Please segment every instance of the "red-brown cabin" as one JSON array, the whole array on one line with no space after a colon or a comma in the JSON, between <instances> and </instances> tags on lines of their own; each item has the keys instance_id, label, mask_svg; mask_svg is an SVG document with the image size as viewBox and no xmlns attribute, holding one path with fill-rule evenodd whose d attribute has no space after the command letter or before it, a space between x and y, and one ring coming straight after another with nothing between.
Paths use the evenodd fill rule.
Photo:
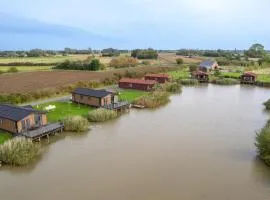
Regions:
<instances>
[{"instance_id":1,"label":"red-brown cabin","mask_svg":"<svg viewBox=\"0 0 270 200\"><path fill-rule=\"evenodd\" d=\"M149 91L153 90L153 88L157 82L153 80L149 80L135 79L124 78L120 80L118 84L119 86L119 88L127 89L131 89L140 90Z\"/></svg>"},{"instance_id":2,"label":"red-brown cabin","mask_svg":"<svg viewBox=\"0 0 270 200\"><path fill-rule=\"evenodd\" d=\"M241 77L241 83L246 84L252 84L256 82L256 79L257 75L255 73L251 72L245 72Z\"/></svg>"},{"instance_id":3,"label":"red-brown cabin","mask_svg":"<svg viewBox=\"0 0 270 200\"><path fill-rule=\"evenodd\" d=\"M208 82L209 81L209 77L208 73L201 71L197 71L192 74L194 76L192 77L196 79L200 82Z\"/></svg>"},{"instance_id":4,"label":"red-brown cabin","mask_svg":"<svg viewBox=\"0 0 270 200\"><path fill-rule=\"evenodd\" d=\"M150 75L146 75L145 78L144 76L145 80L153 80L159 82L157 83L161 83L161 84L166 82L169 81L169 75L167 74L148 74Z\"/></svg>"}]
</instances>

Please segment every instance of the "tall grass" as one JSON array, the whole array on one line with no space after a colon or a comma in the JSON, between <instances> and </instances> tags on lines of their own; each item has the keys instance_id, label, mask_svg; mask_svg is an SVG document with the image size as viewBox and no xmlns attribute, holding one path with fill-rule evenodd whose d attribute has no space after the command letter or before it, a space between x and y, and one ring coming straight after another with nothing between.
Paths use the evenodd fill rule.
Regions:
<instances>
[{"instance_id":1,"label":"tall grass","mask_svg":"<svg viewBox=\"0 0 270 200\"><path fill-rule=\"evenodd\" d=\"M116 118L118 115L116 111L104 109L102 108L92 111L90 111L88 115L88 120L92 122L101 122L108 121L108 120Z\"/></svg>"},{"instance_id":2,"label":"tall grass","mask_svg":"<svg viewBox=\"0 0 270 200\"><path fill-rule=\"evenodd\" d=\"M270 166L270 119L262 130L256 134L256 141L255 145L257 148L258 153L260 157L266 164Z\"/></svg>"},{"instance_id":3,"label":"tall grass","mask_svg":"<svg viewBox=\"0 0 270 200\"><path fill-rule=\"evenodd\" d=\"M66 131L73 132L84 132L88 130L89 128L89 123L87 119L81 116L68 116L63 119L64 126L64 130Z\"/></svg>"},{"instance_id":4,"label":"tall grass","mask_svg":"<svg viewBox=\"0 0 270 200\"><path fill-rule=\"evenodd\" d=\"M270 99L264 103L265 106L267 110L270 110Z\"/></svg>"},{"instance_id":5,"label":"tall grass","mask_svg":"<svg viewBox=\"0 0 270 200\"><path fill-rule=\"evenodd\" d=\"M161 91L173 93L180 93L182 91L182 87L181 87L180 83L174 82L168 82L166 83L157 85L155 89L158 91Z\"/></svg>"},{"instance_id":6,"label":"tall grass","mask_svg":"<svg viewBox=\"0 0 270 200\"><path fill-rule=\"evenodd\" d=\"M184 79L180 80L180 83L183 85L198 85L199 83L200 82L196 79Z\"/></svg>"},{"instance_id":7,"label":"tall grass","mask_svg":"<svg viewBox=\"0 0 270 200\"><path fill-rule=\"evenodd\" d=\"M0 145L0 161L1 161L6 164L15 166L26 165L38 156L40 152L40 145L36 143L33 143L31 140L20 137L16 137L16 138L6 141L4 144Z\"/></svg>"},{"instance_id":8,"label":"tall grass","mask_svg":"<svg viewBox=\"0 0 270 200\"><path fill-rule=\"evenodd\" d=\"M156 108L166 104L170 101L169 98L169 94L168 92L160 91L155 91L148 95L144 96L141 97L136 100L135 99L135 104L141 105L146 107L147 108Z\"/></svg>"},{"instance_id":9,"label":"tall grass","mask_svg":"<svg viewBox=\"0 0 270 200\"><path fill-rule=\"evenodd\" d=\"M214 79L212 82L212 83L222 85L235 85L240 83L238 80L230 78L222 78L220 79Z\"/></svg>"}]
</instances>

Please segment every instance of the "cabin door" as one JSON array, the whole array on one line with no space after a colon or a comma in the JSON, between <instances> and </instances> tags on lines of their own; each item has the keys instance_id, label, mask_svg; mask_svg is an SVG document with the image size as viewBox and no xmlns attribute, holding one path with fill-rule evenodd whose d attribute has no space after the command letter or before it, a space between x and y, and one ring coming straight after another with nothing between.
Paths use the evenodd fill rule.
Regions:
<instances>
[{"instance_id":1,"label":"cabin door","mask_svg":"<svg viewBox=\"0 0 270 200\"><path fill-rule=\"evenodd\" d=\"M22 130L25 131L29 130L31 128L30 124L30 120L28 119L24 120L22 122Z\"/></svg>"},{"instance_id":2,"label":"cabin door","mask_svg":"<svg viewBox=\"0 0 270 200\"><path fill-rule=\"evenodd\" d=\"M42 119L41 115L37 114L35 116L35 124L39 126L42 125Z\"/></svg>"}]
</instances>

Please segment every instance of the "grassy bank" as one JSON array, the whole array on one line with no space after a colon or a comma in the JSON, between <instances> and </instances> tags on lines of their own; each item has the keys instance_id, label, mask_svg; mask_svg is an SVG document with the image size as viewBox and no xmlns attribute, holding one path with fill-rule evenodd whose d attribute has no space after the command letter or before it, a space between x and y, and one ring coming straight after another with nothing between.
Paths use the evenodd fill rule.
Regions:
<instances>
[{"instance_id":1,"label":"grassy bank","mask_svg":"<svg viewBox=\"0 0 270 200\"><path fill-rule=\"evenodd\" d=\"M199 83L200 82L196 79L181 79L180 82L182 85L198 85Z\"/></svg>"},{"instance_id":2,"label":"grassy bank","mask_svg":"<svg viewBox=\"0 0 270 200\"><path fill-rule=\"evenodd\" d=\"M264 103L266 109L269 110L270 110L270 99Z\"/></svg>"},{"instance_id":3,"label":"grassy bank","mask_svg":"<svg viewBox=\"0 0 270 200\"><path fill-rule=\"evenodd\" d=\"M214 84L223 85L233 85L240 84L240 81L232 78L215 78L210 81Z\"/></svg>"},{"instance_id":4,"label":"grassy bank","mask_svg":"<svg viewBox=\"0 0 270 200\"><path fill-rule=\"evenodd\" d=\"M258 154L263 161L269 166L270 166L270 120L269 120L263 129L262 129L257 133L256 138L256 142L255 144L257 148Z\"/></svg>"},{"instance_id":5,"label":"grassy bank","mask_svg":"<svg viewBox=\"0 0 270 200\"><path fill-rule=\"evenodd\" d=\"M177 80L185 79L189 79L190 77L190 73L188 69L184 68L185 69L181 69L173 71L168 72L169 75L171 76L172 80L179 81Z\"/></svg>"},{"instance_id":6,"label":"grassy bank","mask_svg":"<svg viewBox=\"0 0 270 200\"><path fill-rule=\"evenodd\" d=\"M68 117L64 117L62 120L64 124L64 129L65 131L74 132L84 132L88 130L89 128L89 123L87 119L81 116L66 116Z\"/></svg>"},{"instance_id":7,"label":"grassy bank","mask_svg":"<svg viewBox=\"0 0 270 200\"><path fill-rule=\"evenodd\" d=\"M137 99L136 99L134 103L140 105L145 106L147 108L157 108L168 103L170 101L169 98L169 94L170 93L161 91L156 91L151 93L150 92L147 96L143 96Z\"/></svg>"},{"instance_id":8,"label":"grassy bank","mask_svg":"<svg viewBox=\"0 0 270 200\"><path fill-rule=\"evenodd\" d=\"M2 144L6 141L12 138L12 135L11 134L0 131L0 144Z\"/></svg>"},{"instance_id":9,"label":"grassy bank","mask_svg":"<svg viewBox=\"0 0 270 200\"><path fill-rule=\"evenodd\" d=\"M93 108L89 107L89 106L77 104L70 102L52 102L50 103L42 104L35 107L36 108L40 110L44 110L45 108L46 107L50 105L55 105L56 107L54 110L50 111L47 113L48 121L51 122L55 122L61 120L63 120L65 116L75 116L79 115L80 116L87 117L90 110L93 110Z\"/></svg>"},{"instance_id":10,"label":"grassy bank","mask_svg":"<svg viewBox=\"0 0 270 200\"><path fill-rule=\"evenodd\" d=\"M148 92L136 90L122 90L119 92L119 96L120 100L125 101L127 101L131 103L135 101L136 99L140 97L145 96L149 93Z\"/></svg>"}]
</instances>

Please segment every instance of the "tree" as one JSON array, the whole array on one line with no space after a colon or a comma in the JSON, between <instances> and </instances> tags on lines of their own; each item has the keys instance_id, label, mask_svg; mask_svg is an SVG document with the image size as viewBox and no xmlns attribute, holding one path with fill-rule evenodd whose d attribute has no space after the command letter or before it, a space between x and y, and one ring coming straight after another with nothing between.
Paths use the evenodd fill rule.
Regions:
<instances>
[{"instance_id":1,"label":"tree","mask_svg":"<svg viewBox=\"0 0 270 200\"><path fill-rule=\"evenodd\" d=\"M256 43L257 44L253 44L249 49L250 50L245 51L245 55L248 57L253 58L262 58L266 55L266 51L264 50L264 46L260 44Z\"/></svg>"},{"instance_id":2,"label":"tree","mask_svg":"<svg viewBox=\"0 0 270 200\"><path fill-rule=\"evenodd\" d=\"M184 63L183 59L181 58L177 58L176 61L178 65L180 65Z\"/></svg>"}]
</instances>

